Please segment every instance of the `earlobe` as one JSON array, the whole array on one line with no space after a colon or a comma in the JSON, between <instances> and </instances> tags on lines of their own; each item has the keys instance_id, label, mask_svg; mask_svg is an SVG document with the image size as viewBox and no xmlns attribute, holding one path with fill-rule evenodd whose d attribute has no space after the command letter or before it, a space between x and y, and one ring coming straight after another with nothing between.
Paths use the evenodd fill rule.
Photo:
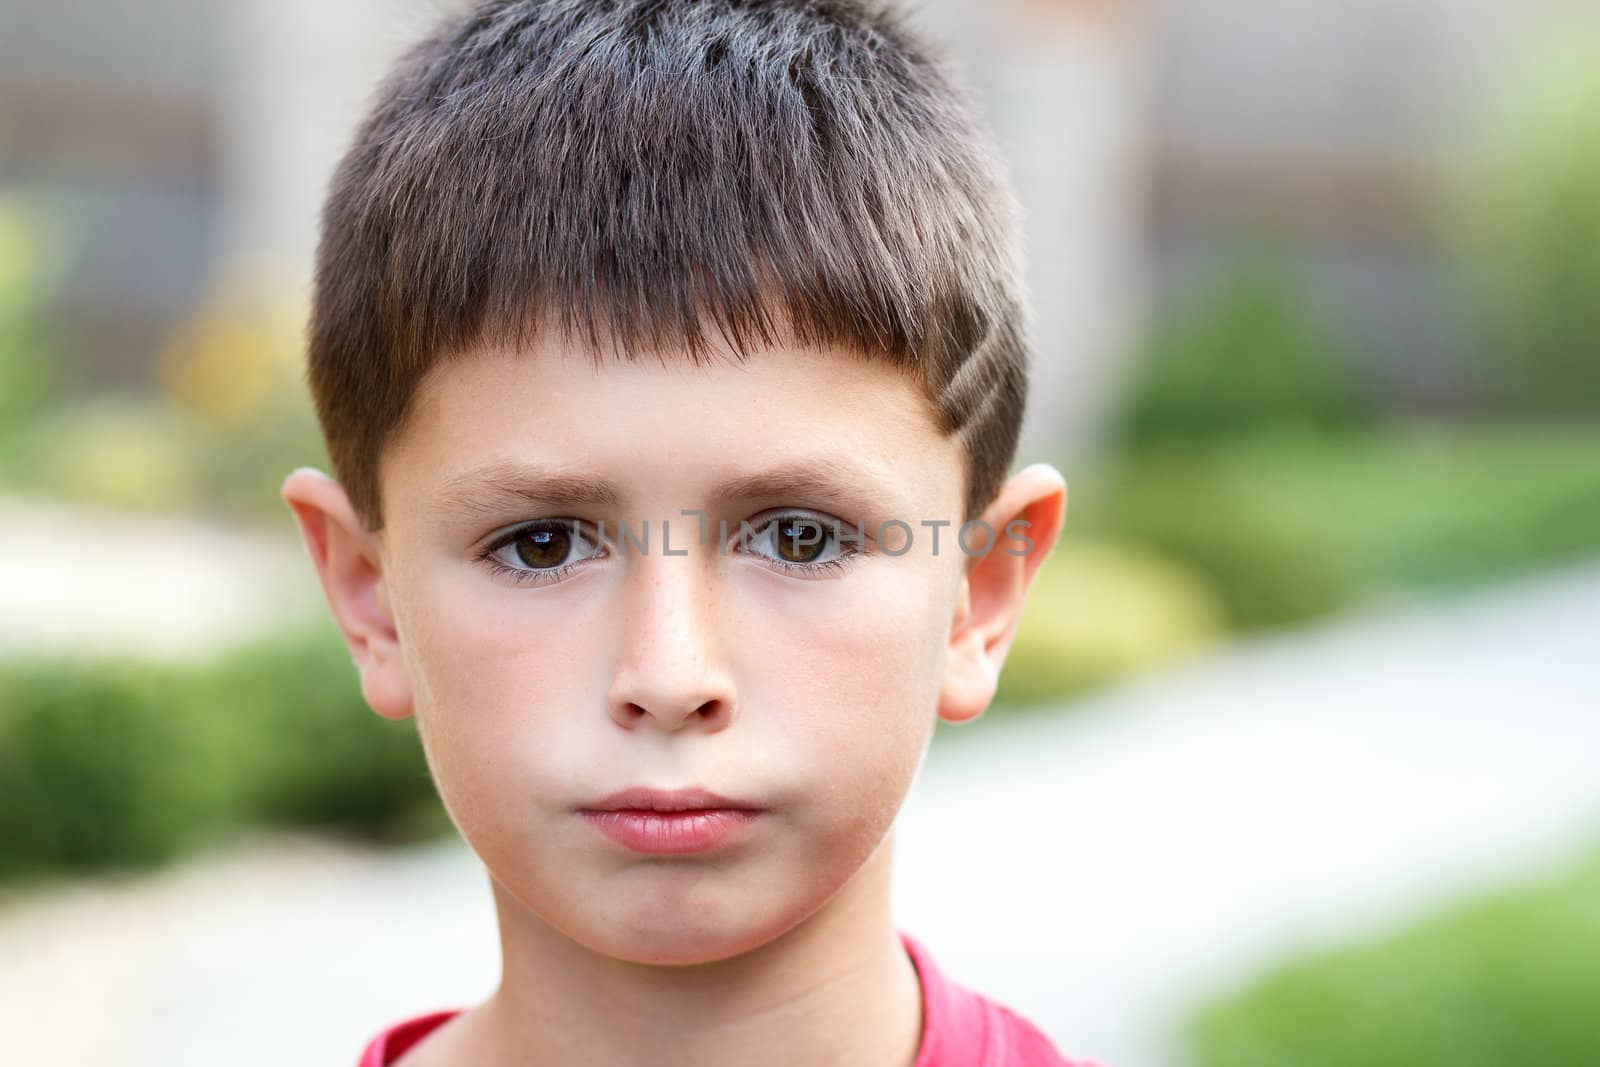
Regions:
<instances>
[{"instance_id":1,"label":"earlobe","mask_svg":"<svg viewBox=\"0 0 1600 1067\"><path fill-rule=\"evenodd\" d=\"M385 591L381 558L371 534L364 529L341 485L329 476L311 468L298 468L286 480L280 494L296 517L304 542L333 615L360 674L363 697L374 712L386 718L401 719L412 714L411 690L393 616Z\"/></svg>"},{"instance_id":2,"label":"earlobe","mask_svg":"<svg viewBox=\"0 0 1600 1067\"><path fill-rule=\"evenodd\" d=\"M976 719L989 707L997 689L1001 670L1022 613L1028 587L1057 542L1064 522L1067 497L1066 483L1055 467L1043 463L1029 466L1011 477L982 517L995 534L987 552L967 559L952 625L939 706L939 717L958 724Z\"/></svg>"}]
</instances>

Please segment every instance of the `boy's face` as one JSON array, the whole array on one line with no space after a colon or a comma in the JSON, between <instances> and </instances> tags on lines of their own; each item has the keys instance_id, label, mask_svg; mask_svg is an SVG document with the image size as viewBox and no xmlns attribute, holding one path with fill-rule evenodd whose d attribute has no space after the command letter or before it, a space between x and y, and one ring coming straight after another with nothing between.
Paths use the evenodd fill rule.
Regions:
<instances>
[{"instance_id":1,"label":"boy's face","mask_svg":"<svg viewBox=\"0 0 1600 1067\"><path fill-rule=\"evenodd\" d=\"M1001 547L981 558L960 550L963 456L939 431L915 385L890 365L831 351L771 349L740 365L612 361L597 371L585 355L551 344L531 353L479 352L436 368L381 462L384 532L362 533L335 483L301 471L286 486L374 710L395 718L414 713L437 788L454 821L504 892L545 923L590 949L630 961L690 963L722 958L770 941L822 907L877 853L918 770L938 716L961 722L985 710L1032 572L1054 542L1065 500L1058 475L1024 471L986 514ZM720 844L674 855L637 851L608 837L584 811L618 790L639 786L668 790L699 786L760 810ZM1031 554L1003 532L1013 518L1030 520ZM821 520L786 531L821 541L786 541L780 518ZM865 527L861 548L833 536L833 521L847 536ZM609 497L588 498L583 483L610 483Z\"/></svg>"}]
</instances>

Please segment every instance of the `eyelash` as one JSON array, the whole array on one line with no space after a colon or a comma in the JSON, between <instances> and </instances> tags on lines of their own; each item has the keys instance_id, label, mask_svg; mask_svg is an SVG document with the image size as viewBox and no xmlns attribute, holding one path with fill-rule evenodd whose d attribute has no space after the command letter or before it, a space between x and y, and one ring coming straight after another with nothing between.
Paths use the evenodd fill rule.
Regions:
<instances>
[{"instance_id":1,"label":"eyelash","mask_svg":"<svg viewBox=\"0 0 1600 1067\"><path fill-rule=\"evenodd\" d=\"M495 554L528 532L562 524L567 520L540 520L512 529L486 546L475 558L495 574L524 585L545 585L555 583L596 557L590 557L555 568L542 570L525 570L503 563ZM865 554L859 544L842 540L840 554L833 559L810 563L798 563L761 556L763 561L784 573L807 577L843 571L858 557ZM786 519L798 518L815 519L813 515L802 512L788 512L778 514L754 529L761 531Z\"/></svg>"}]
</instances>

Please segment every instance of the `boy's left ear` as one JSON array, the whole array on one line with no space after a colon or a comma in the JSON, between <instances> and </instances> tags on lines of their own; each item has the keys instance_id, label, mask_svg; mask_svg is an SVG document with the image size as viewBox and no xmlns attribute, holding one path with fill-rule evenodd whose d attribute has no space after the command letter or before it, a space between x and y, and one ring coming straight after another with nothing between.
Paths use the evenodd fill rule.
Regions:
<instances>
[{"instance_id":1,"label":"boy's left ear","mask_svg":"<svg viewBox=\"0 0 1600 1067\"><path fill-rule=\"evenodd\" d=\"M940 718L955 724L978 718L989 706L997 689L1000 672L1019 622L1027 593L1040 565L1057 544L1066 512L1067 486L1060 472L1050 464L1040 463L1024 468L1009 479L982 518L995 533L989 552L969 557L952 626L938 710ZM967 540L981 546L981 531Z\"/></svg>"}]
</instances>

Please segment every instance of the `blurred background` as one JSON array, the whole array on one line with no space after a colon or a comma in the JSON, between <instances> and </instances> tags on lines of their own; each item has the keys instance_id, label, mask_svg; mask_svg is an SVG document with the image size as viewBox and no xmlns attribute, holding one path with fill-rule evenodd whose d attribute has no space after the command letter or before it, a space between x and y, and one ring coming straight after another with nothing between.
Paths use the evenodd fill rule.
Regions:
<instances>
[{"instance_id":1,"label":"blurred background","mask_svg":"<svg viewBox=\"0 0 1600 1067\"><path fill-rule=\"evenodd\" d=\"M897 914L955 976L1035 1017L1065 1051L1118 1067L1334 1067L1600 1064L1600 459L1600 4L1461 0L923 0L916 18L954 51L1010 161L1026 215L1037 354L1021 463L1055 461L1073 489L1065 538L1040 575L990 715L940 734L896 831ZM378 74L450 1L0 0L0 1026L27 1064L351 1063L371 1033L404 1015L481 999L498 978L484 875L440 812L411 728L371 715L276 490L294 465L326 463L300 374L311 257L324 185Z\"/></svg>"}]
</instances>

